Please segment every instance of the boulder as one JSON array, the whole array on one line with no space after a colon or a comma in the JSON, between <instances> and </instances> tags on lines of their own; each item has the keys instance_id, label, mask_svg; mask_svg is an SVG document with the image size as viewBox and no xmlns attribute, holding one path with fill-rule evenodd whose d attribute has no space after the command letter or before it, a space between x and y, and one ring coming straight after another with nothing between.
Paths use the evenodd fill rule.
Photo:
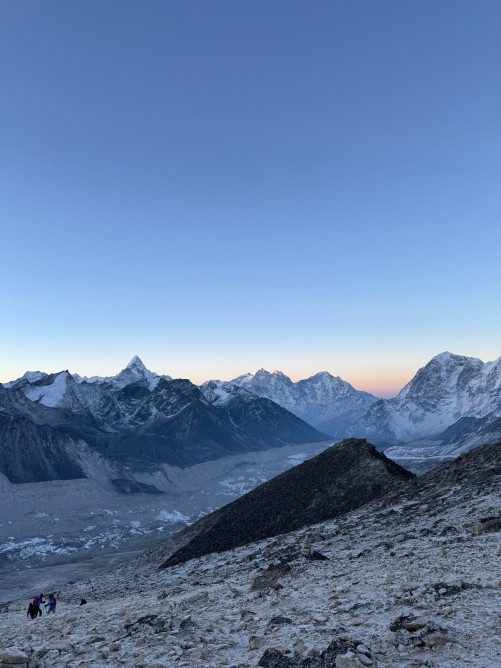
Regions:
<instances>
[{"instance_id":1,"label":"boulder","mask_svg":"<svg viewBox=\"0 0 501 668\"><path fill-rule=\"evenodd\" d=\"M17 665L27 663L29 656L16 647L8 647L0 652L0 661L9 665Z\"/></svg>"},{"instance_id":2,"label":"boulder","mask_svg":"<svg viewBox=\"0 0 501 668\"><path fill-rule=\"evenodd\" d=\"M414 632L424 628L431 622L423 617L401 615L390 624L390 629L393 633L401 629L404 629L410 632Z\"/></svg>"},{"instance_id":3,"label":"boulder","mask_svg":"<svg viewBox=\"0 0 501 668\"><path fill-rule=\"evenodd\" d=\"M289 618L284 616L275 616L269 621L268 626L271 627L281 626L283 625L292 624L292 619Z\"/></svg>"},{"instance_id":4,"label":"boulder","mask_svg":"<svg viewBox=\"0 0 501 668\"><path fill-rule=\"evenodd\" d=\"M257 665L261 668L293 668L297 665L295 661L285 655L277 649L267 649L262 656Z\"/></svg>"},{"instance_id":5,"label":"boulder","mask_svg":"<svg viewBox=\"0 0 501 668\"><path fill-rule=\"evenodd\" d=\"M357 655L350 651L345 654L339 654L336 658L335 664L336 668L360 668L362 664L360 662Z\"/></svg>"},{"instance_id":6,"label":"boulder","mask_svg":"<svg viewBox=\"0 0 501 668\"><path fill-rule=\"evenodd\" d=\"M27 663L29 657L26 653L15 647L10 647L5 649L0 652L0 662L10 665L16 665L23 664Z\"/></svg>"},{"instance_id":7,"label":"boulder","mask_svg":"<svg viewBox=\"0 0 501 668\"><path fill-rule=\"evenodd\" d=\"M255 636L251 636L249 640L249 649L252 650L256 650L262 648L265 643L266 642L264 638Z\"/></svg>"},{"instance_id":8,"label":"boulder","mask_svg":"<svg viewBox=\"0 0 501 668\"><path fill-rule=\"evenodd\" d=\"M501 517L487 517L481 519L473 524L471 527L471 532L475 535L479 535L483 533L490 532L501 531Z\"/></svg>"}]
</instances>

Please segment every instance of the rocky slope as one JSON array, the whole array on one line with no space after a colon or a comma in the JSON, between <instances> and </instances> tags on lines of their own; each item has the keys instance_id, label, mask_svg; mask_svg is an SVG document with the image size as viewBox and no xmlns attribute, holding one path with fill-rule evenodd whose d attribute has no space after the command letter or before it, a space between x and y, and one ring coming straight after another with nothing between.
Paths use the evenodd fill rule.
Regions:
<instances>
[{"instance_id":1,"label":"rocky slope","mask_svg":"<svg viewBox=\"0 0 501 668\"><path fill-rule=\"evenodd\" d=\"M12 647L25 654L31 668L71 668L84 665L156 668L180 667L285 668L333 668L371 666L382 668L445 668L498 666L501 655L499 601L500 594L501 444L468 452L461 458L406 484L405 489L363 506L340 517L227 552L205 556L158 572L152 554L94 577L66 584L44 579L33 590L61 589L57 613L34 621L25 618L28 596L1 607L0 651ZM84 595L89 605L78 605Z\"/></svg>"},{"instance_id":2,"label":"rocky slope","mask_svg":"<svg viewBox=\"0 0 501 668\"><path fill-rule=\"evenodd\" d=\"M189 542L165 560L162 567L168 567L211 552L226 550L291 531L309 524L333 518L377 498L399 484L412 478L412 474L388 459L367 442L353 439L336 444L319 455L283 473L199 521L176 537L176 543L186 537Z\"/></svg>"}]
</instances>

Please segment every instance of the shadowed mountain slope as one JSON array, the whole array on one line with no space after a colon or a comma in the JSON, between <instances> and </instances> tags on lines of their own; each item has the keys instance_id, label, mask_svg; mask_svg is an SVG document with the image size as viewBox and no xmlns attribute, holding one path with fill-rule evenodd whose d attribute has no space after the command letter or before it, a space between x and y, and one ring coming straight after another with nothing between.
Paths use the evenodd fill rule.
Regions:
<instances>
[{"instance_id":1,"label":"shadowed mountain slope","mask_svg":"<svg viewBox=\"0 0 501 668\"><path fill-rule=\"evenodd\" d=\"M337 517L383 495L399 484L413 478L413 474L388 459L365 440L349 439L335 445L316 457L282 474L199 521L176 537L176 545L183 545L161 565L165 568L211 552L223 551Z\"/></svg>"},{"instance_id":2,"label":"shadowed mountain slope","mask_svg":"<svg viewBox=\"0 0 501 668\"><path fill-rule=\"evenodd\" d=\"M419 497L419 503L429 503L434 506L437 499L441 499L441 504L446 497L444 490L450 489L449 497L456 498L461 495L463 500L467 497L473 498L492 493L499 495L501 488L501 442L478 447L463 454L453 460L447 462L417 478L412 484L413 493ZM457 490L460 486L460 494Z\"/></svg>"},{"instance_id":3,"label":"shadowed mountain slope","mask_svg":"<svg viewBox=\"0 0 501 668\"><path fill-rule=\"evenodd\" d=\"M125 370L112 379L102 379L88 382L65 371L50 376L36 372L6 386L0 386L0 471L13 483L21 483L80 478L86 477L85 462L88 458L106 460L107 469L113 469L113 478L131 478L131 483L119 489L135 489L134 474L158 469L163 463L185 467L226 456L294 444L329 441L329 437L277 404L244 391L238 392L222 406L210 404L199 388L187 380L155 376L135 358Z\"/></svg>"}]
</instances>

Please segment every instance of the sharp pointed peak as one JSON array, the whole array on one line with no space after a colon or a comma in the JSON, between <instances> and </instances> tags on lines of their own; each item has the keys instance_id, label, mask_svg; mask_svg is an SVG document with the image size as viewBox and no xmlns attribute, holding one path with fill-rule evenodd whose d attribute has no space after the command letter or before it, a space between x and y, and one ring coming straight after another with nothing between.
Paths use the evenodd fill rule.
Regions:
<instances>
[{"instance_id":1,"label":"sharp pointed peak","mask_svg":"<svg viewBox=\"0 0 501 668\"><path fill-rule=\"evenodd\" d=\"M139 367L146 368L140 357L136 355L134 355L127 365L126 368Z\"/></svg>"}]
</instances>

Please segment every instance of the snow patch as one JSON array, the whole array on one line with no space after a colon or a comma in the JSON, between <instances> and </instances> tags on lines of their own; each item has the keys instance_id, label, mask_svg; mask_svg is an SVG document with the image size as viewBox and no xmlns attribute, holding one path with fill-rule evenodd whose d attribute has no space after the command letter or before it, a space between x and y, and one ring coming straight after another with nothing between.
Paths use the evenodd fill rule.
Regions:
<instances>
[{"instance_id":1,"label":"snow patch","mask_svg":"<svg viewBox=\"0 0 501 668\"><path fill-rule=\"evenodd\" d=\"M36 401L48 407L56 407L62 400L66 391L68 375L67 372L62 372L55 378L51 384L27 389L25 393L26 397L32 401Z\"/></svg>"},{"instance_id":2,"label":"snow patch","mask_svg":"<svg viewBox=\"0 0 501 668\"><path fill-rule=\"evenodd\" d=\"M157 519L163 522L168 523L189 523L189 518L180 512L176 510L172 511L162 510L157 514Z\"/></svg>"}]
</instances>

